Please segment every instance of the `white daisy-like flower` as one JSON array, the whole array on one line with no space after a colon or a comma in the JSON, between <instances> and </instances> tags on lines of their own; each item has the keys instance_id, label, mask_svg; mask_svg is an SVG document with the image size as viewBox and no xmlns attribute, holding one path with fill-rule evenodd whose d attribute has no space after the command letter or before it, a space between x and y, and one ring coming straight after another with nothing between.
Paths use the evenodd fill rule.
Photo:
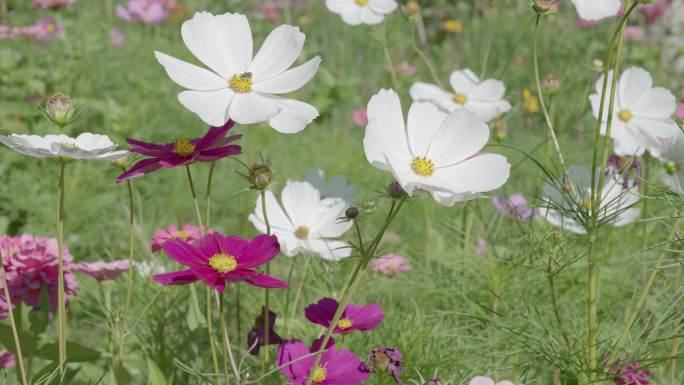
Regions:
<instances>
[{"instance_id":1,"label":"white daisy-like flower","mask_svg":"<svg viewBox=\"0 0 684 385\"><path fill-rule=\"evenodd\" d=\"M662 155L665 167L666 173L663 177L663 181L665 185L679 193L680 195L684 196L684 133L680 132L674 139L666 141L663 146L664 150Z\"/></svg>"},{"instance_id":2,"label":"white daisy-like flower","mask_svg":"<svg viewBox=\"0 0 684 385\"><path fill-rule=\"evenodd\" d=\"M504 156L480 152L489 140L490 132L486 124L464 109L459 109L449 114L441 111L434 104L427 102L413 102L405 125L399 96L392 90L382 90L368 103L368 114L369 120L364 140L365 153L369 162L377 168L390 171L406 192L412 195L421 190L430 191L439 204L450 206L457 202L478 197L481 193L491 191L500 187L507 181L510 171L510 165Z\"/></svg>"},{"instance_id":3,"label":"white daisy-like flower","mask_svg":"<svg viewBox=\"0 0 684 385\"><path fill-rule=\"evenodd\" d=\"M568 212L577 214L581 211L591 214L591 173L586 167L578 166L572 166L568 170L564 185L560 188L555 184L547 182L542 186L542 193L543 207L540 207L540 216L553 225L577 234L587 234L586 230L579 216L568 216ZM599 221L606 222L615 227L621 227L633 223L640 216L640 209L632 207L639 202L639 188L637 184L627 183L629 187L625 188L625 184L619 174L606 177L602 192L601 206L598 211Z\"/></svg>"},{"instance_id":4,"label":"white daisy-like flower","mask_svg":"<svg viewBox=\"0 0 684 385\"><path fill-rule=\"evenodd\" d=\"M672 117L677 107L675 96L667 89L659 87L653 87L652 79L648 72L640 68L633 67L626 70L619 79L615 100L613 120L611 135L614 141L614 148L617 155L641 156L647 150L655 157L659 157L662 146L662 140L672 138L678 134L679 130ZM589 96L594 116L598 118L603 84L603 75L596 82L596 94ZM608 112L610 92L607 92L601 131L605 135L608 118ZM609 75L608 85L612 83L612 70Z\"/></svg>"},{"instance_id":5,"label":"white daisy-like flower","mask_svg":"<svg viewBox=\"0 0 684 385\"><path fill-rule=\"evenodd\" d=\"M448 92L433 84L417 82L410 89L410 95L414 101L429 101L450 112L461 109L468 110L485 123L490 121L499 115L511 111L511 104L503 99L506 89L503 82L495 79L487 79L482 81L469 69L453 71L450 77L450 82L453 92Z\"/></svg>"},{"instance_id":6,"label":"white daisy-like flower","mask_svg":"<svg viewBox=\"0 0 684 385\"><path fill-rule=\"evenodd\" d=\"M395 0L326 0L326 6L332 12L341 15L343 21L350 25L368 24L369 25L378 24L383 21L385 16L393 12L397 9L398 5Z\"/></svg>"},{"instance_id":7,"label":"white daisy-like flower","mask_svg":"<svg viewBox=\"0 0 684 385\"><path fill-rule=\"evenodd\" d=\"M582 20L594 21L617 15L619 12L622 4L621 0L572 0L579 16Z\"/></svg>"},{"instance_id":8,"label":"white daisy-like flower","mask_svg":"<svg viewBox=\"0 0 684 385\"><path fill-rule=\"evenodd\" d=\"M335 175L327 179L324 171L320 169L312 169L307 173L306 180L311 183L314 187L318 189L322 197L327 198L341 198L351 204L355 199L357 191L357 187L350 184L347 178L343 175Z\"/></svg>"},{"instance_id":9,"label":"white daisy-like flower","mask_svg":"<svg viewBox=\"0 0 684 385\"><path fill-rule=\"evenodd\" d=\"M179 93L178 99L181 104L196 114L206 123L213 126L222 126L230 119L241 124L266 122L277 131L284 133L297 133L319 115L317 109L311 105L297 100L283 98L276 95L292 92L302 87L316 74L322 59L318 56L299 66L289 69L303 50L305 36L298 27L282 25L273 30L266 39L257 54L253 57L253 41L249 23L245 15L226 13L218 16L207 12L199 12L191 19L182 23L181 34L184 44L198 60L207 66L210 70L185 62L160 52L155 52L155 56L172 80L188 90Z\"/></svg>"},{"instance_id":10,"label":"white daisy-like flower","mask_svg":"<svg viewBox=\"0 0 684 385\"><path fill-rule=\"evenodd\" d=\"M114 160L126 157L129 151L115 151L117 147L108 136L104 135L88 133L82 133L78 137L74 138L62 134L41 136L35 135L14 134L6 136L0 136L0 141L13 150L25 155L40 158L61 158L79 160Z\"/></svg>"},{"instance_id":11,"label":"white daisy-like flower","mask_svg":"<svg viewBox=\"0 0 684 385\"><path fill-rule=\"evenodd\" d=\"M349 207L346 201L340 198L321 198L320 192L311 184L307 182L288 181L281 194L281 203L277 201L272 191L266 191L266 209L272 233L276 235L284 254L291 257L301 254L307 254L318 255L325 260L337 260L350 256L352 252L351 244L335 239L341 236L351 228L353 222L342 220L345 210ZM266 226L263 215L262 199L259 195L254 213L248 217L251 222L261 233L266 233Z\"/></svg>"}]
</instances>

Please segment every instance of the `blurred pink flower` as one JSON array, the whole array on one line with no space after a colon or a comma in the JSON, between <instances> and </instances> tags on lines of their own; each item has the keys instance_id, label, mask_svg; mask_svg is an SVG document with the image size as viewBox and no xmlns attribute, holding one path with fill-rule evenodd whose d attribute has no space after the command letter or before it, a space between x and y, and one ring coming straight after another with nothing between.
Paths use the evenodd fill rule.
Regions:
<instances>
[{"instance_id":1,"label":"blurred pink flower","mask_svg":"<svg viewBox=\"0 0 684 385\"><path fill-rule=\"evenodd\" d=\"M0 24L0 40L3 39L5 39L13 36L14 34L14 29L6 25L4 25Z\"/></svg>"},{"instance_id":2,"label":"blurred pink flower","mask_svg":"<svg viewBox=\"0 0 684 385\"><path fill-rule=\"evenodd\" d=\"M15 29L15 34L32 40L45 42L50 41L58 34L63 34L65 31L64 27L58 24L53 17L46 17L29 26L19 27Z\"/></svg>"},{"instance_id":3,"label":"blurred pink flower","mask_svg":"<svg viewBox=\"0 0 684 385\"><path fill-rule=\"evenodd\" d=\"M279 19L281 7L278 4L270 2L262 2L254 7L254 10L260 14L265 20L272 21L276 21Z\"/></svg>"},{"instance_id":4,"label":"blurred pink flower","mask_svg":"<svg viewBox=\"0 0 684 385\"><path fill-rule=\"evenodd\" d=\"M481 257L485 255L486 253L487 247L487 243L485 238L481 236L477 238L476 247L476 252L477 256Z\"/></svg>"},{"instance_id":5,"label":"blurred pink flower","mask_svg":"<svg viewBox=\"0 0 684 385\"><path fill-rule=\"evenodd\" d=\"M412 270L410 263L407 259L401 256L394 254L389 254L376 258L372 260L372 269L377 272L389 277L393 277L398 272L408 272Z\"/></svg>"},{"instance_id":6,"label":"blurred pink flower","mask_svg":"<svg viewBox=\"0 0 684 385\"><path fill-rule=\"evenodd\" d=\"M643 4L639 5L639 10L644 16L646 23L651 24L657 21L669 11L672 6L672 0L657 0L650 4Z\"/></svg>"},{"instance_id":7,"label":"blurred pink flower","mask_svg":"<svg viewBox=\"0 0 684 385\"><path fill-rule=\"evenodd\" d=\"M195 243L201 236L201 232L200 228L186 223L181 229L174 225L169 226L166 228L157 230L151 242L151 248L152 252L157 252L161 250L165 242L172 239L180 239L189 243Z\"/></svg>"},{"instance_id":8,"label":"blurred pink flower","mask_svg":"<svg viewBox=\"0 0 684 385\"><path fill-rule=\"evenodd\" d=\"M33 6L37 8L48 9L56 9L68 5L73 4L75 0L33 0Z\"/></svg>"},{"instance_id":9,"label":"blurred pink flower","mask_svg":"<svg viewBox=\"0 0 684 385\"><path fill-rule=\"evenodd\" d=\"M109 30L108 34L110 42L113 46L118 47L122 47L125 43L125 37L124 33L120 30L116 28L113 28Z\"/></svg>"},{"instance_id":10,"label":"blurred pink flower","mask_svg":"<svg viewBox=\"0 0 684 385\"><path fill-rule=\"evenodd\" d=\"M134 22L140 22L144 24L152 25L159 24L168 17L170 12L176 5L175 0L129 0L125 6L117 5L116 10L116 15L123 20Z\"/></svg>"},{"instance_id":11,"label":"blurred pink flower","mask_svg":"<svg viewBox=\"0 0 684 385\"><path fill-rule=\"evenodd\" d=\"M676 117L677 117L680 119L684 119L684 95L680 100L678 108L675 113Z\"/></svg>"},{"instance_id":12,"label":"blurred pink flower","mask_svg":"<svg viewBox=\"0 0 684 385\"><path fill-rule=\"evenodd\" d=\"M362 108L354 111L352 117L353 122L357 125L363 127L367 125L368 121L367 110Z\"/></svg>"},{"instance_id":13,"label":"blurred pink flower","mask_svg":"<svg viewBox=\"0 0 684 385\"><path fill-rule=\"evenodd\" d=\"M585 29L594 28L601 24L601 20L586 20L579 18L577 18L575 24L576 27L580 29Z\"/></svg>"},{"instance_id":14,"label":"blurred pink flower","mask_svg":"<svg viewBox=\"0 0 684 385\"><path fill-rule=\"evenodd\" d=\"M130 265L128 260L116 260L118 261L107 262L103 261L91 262L83 262L73 265L73 271L85 273L99 281L109 280L113 280L128 269Z\"/></svg>"},{"instance_id":15,"label":"blurred pink flower","mask_svg":"<svg viewBox=\"0 0 684 385\"><path fill-rule=\"evenodd\" d=\"M536 215L537 211L529 206L528 202L522 193L516 193L510 196L503 195L491 197L491 200L496 209L504 215L509 218L524 220L530 219Z\"/></svg>"},{"instance_id":16,"label":"blurred pink flower","mask_svg":"<svg viewBox=\"0 0 684 385\"><path fill-rule=\"evenodd\" d=\"M57 306L58 264L58 254L57 239L38 237L29 234L25 234L20 236L12 237L4 235L0 237L0 250L4 267L7 274L7 279L13 306L22 301L32 307L38 307L42 288L46 288L50 299L53 311ZM63 258L64 264L64 281L66 298L77 293L78 287L75 277L71 270L73 266L73 257L65 245Z\"/></svg>"},{"instance_id":17,"label":"blurred pink flower","mask_svg":"<svg viewBox=\"0 0 684 385\"><path fill-rule=\"evenodd\" d=\"M627 40L631 40L638 41L643 40L646 34L646 30L642 27L636 26L627 26L626 28L625 26L624 37Z\"/></svg>"},{"instance_id":18,"label":"blurred pink flower","mask_svg":"<svg viewBox=\"0 0 684 385\"><path fill-rule=\"evenodd\" d=\"M417 66L404 63L404 64L401 65L395 68L395 73L402 75L406 75L411 76L415 75L417 72Z\"/></svg>"},{"instance_id":19,"label":"blurred pink flower","mask_svg":"<svg viewBox=\"0 0 684 385\"><path fill-rule=\"evenodd\" d=\"M14 367L16 364L14 354L7 350L2 349L4 350L0 350L0 369L5 368L9 368Z\"/></svg>"}]
</instances>

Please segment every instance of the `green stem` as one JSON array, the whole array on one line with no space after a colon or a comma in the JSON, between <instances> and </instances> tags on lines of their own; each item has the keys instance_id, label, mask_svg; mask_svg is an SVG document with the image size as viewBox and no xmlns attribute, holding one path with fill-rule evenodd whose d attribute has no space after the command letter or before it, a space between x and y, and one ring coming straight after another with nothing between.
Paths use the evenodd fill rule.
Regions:
<instances>
[{"instance_id":1,"label":"green stem","mask_svg":"<svg viewBox=\"0 0 684 385\"><path fill-rule=\"evenodd\" d=\"M264 344L262 364L262 376L267 372L268 365L270 358L270 319L269 315L270 299L270 291L267 287L264 292ZM262 213L266 227L266 231L267 235L271 236L271 229L266 206L266 190L261 190ZM265 271L267 275L270 275L270 262L265 265Z\"/></svg>"},{"instance_id":2,"label":"green stem","mask_svg":"<svg viewBox=\"0 0 684 385\"><path fill-rule=\"evenodd\" d=\"M133 274L135 229L134 216L134 198L131 180L126 181L129 200L129 251L128 258L129 266L127 274L127 282L126 297L121 322L121 328L119 334L119 341L118 362L119 370L123 371L125 351L125 340L129 332L128 327L128 314L132 298L133 288Z\"/></svg>"},{"instance_id":3,"label":"green stem","mask_svg":"<svg viewBox=\"0 0 684 385\"><path fill-rule=\"evenodd\" d=\"M211 198L213 181L213 177L215 166L215 161L211 163L207 182L205 210L205 227L208 231L211 225L210 217L211 219Z\"/></svg>"},{"instance_id":4,"label":"green stem","mask_svg":"<svg viewBox=\"0 0 684 385\"><path fill-rule=\"evenodd\" d=\"M66 161L60 158L60 171L58 191L58 216L57 220L58 258L58 306L57 310L58 332L59 368L60 376L64 377L67 353L66 350L66 330L64 276L64 265L63 261L64 253L64 210L65 192L64 185Z\"/></svg>"},{"instance_id":5,"label":"green stem","mask_svg":"<svg viewBox=\"0 0 684 385\"><path fill-rule=\"evenodd\" d=\"M284 336L288 337L289 317L290 295L290 291L291 281L294 270L296 260L294 257L290 259L290 266L287 279L288 287L286 293L286 300L284 310L285 319L284 326Z\"/></svg>"},{"instance_id":6,"label":"green stem","mask_svg":"<svg viewBox=\"0 0 684 385\"><path fill-rule=\"evenodd\" d=\"M303 256L306 261L303 269L301 270L299 279L297 289L295 293L295 297L293 303L293 310L291 315L287 313L288 308L286 311L286 316L284 328L284 335L288 337L289 329L289 322L291 318L293 318L297 311L299 303L303 290L304 285L309 267L311 256Z\"/></svg>"},{"instance_id":7,"label":"green stem","mask_svg":"<svg viewBox=\"0 0 684 385\"><path fill-rule=\"evenodd\" d=\"M186 165L186 171L194 205L197 222L203 236L205 233L205 228L203 224L201 213L197 196L193 181L192 174L191 175L190 165Z\"/></svg>"},{"instance_id":8,"label":"green stem","mask_svg":"<svg viewBox=\"0 0 684 385\"><path fill-rule=\"evenodd\" d=\"M387 69L391 77L392 83L394 88L398 93L399 89L399 84L398 80L396 76L395 69L387 44L385 26L383 23L382 29L382 33L381 44L384 54L386 63L388 67Z\"/></svg>"},{"instance_id":9,"label":"green stem","mask_svg":"<svg viewBox=\"0 0 684 385\"><path fill-rule=\"evenodd\" d=\"M587 331L588 359L590 372L588 378L591 384L597 364L597 296L598 274L596 255L595 251L596 241L596 236L594 228L588 231L589 242L588 255L588 267L587 272L588 276L587 291Z\"/></svg>"},{"instance_id":10,"label":"green stem","mask_svg":"<svg viewBox=\"0 0 684 385\"><path fill-rule=\"evenodd\" d=\"M223 351L224 355L223 364L225 385L229 385L228 364L230 362L235 378L235 384L240 385L241 382L239 370L236 364L229 338L225 320L224 308L223 293L216 293L216 300L219 304L219 311L220 323L222 331Z\"/></svg>"},{"instance_id":11,"label":"green stem","mask_svg":"<svg viewBox=\"0 0 684 385\"><path fill-rule=\"evenodd\" d=\"M206 314L207 330L213 365L215 374L219 374L220 370L217 353L216 349L213 328L213 321L211 293L212 289L208 286L206 288Z\"/></svg>"},{"instance_id":12,"label":"green stem","mask_svg":"<svg viewBox=\"0 0 684 385\"><path fill-rule=\"evenodd\" d=\"M16 355L16 361L19 368L18 374L19 372L20 380L22 385L29 385L24 364L24 360L19 339L18 330L13 311L12 303L3 262L2 261L2 257L0 254L0 276L4 290L5 300L8 305L8 314L13 335Z\"/></svg>"},{"instance_id":13,"label":"green stem","mask_svg":"<svg viewBox=\"0 0 684 385\"><path fill-rule=\"evenodd\" d=\"M415 36L415 32L413 33L412 46L413 50L416 52L423 61L428 69L433 79L438 86L443 89L445 88L439 77L436 72L434 66L429 58L418 46L415 41L416 40Z\"/></svg>"}]
</instances>

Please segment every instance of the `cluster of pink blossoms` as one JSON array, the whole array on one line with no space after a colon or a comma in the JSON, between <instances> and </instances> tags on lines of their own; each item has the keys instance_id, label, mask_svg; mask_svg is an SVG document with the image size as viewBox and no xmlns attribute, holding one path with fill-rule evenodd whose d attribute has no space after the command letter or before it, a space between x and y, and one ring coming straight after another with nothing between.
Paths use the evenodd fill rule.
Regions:
<instances>
[{"instance_id":1,"label":"cluster of pink blossoms","mask_svg":"<svg viewBox=\"0 0 684 385\"><path fill-rule=\"evenodd\" d=\"M140 22L144 24L153 25L158 24L165 20L176 6L175 0L129 0L125 6L119 5L116 8L116 15L121 19L132 22Z\"/></svg>"},{"instance_id":2,"label":"cluster of pink blossoms","mask_svg":"<svg viewBox=\"0 0 684 385\"><path fill-rule=\"evenodd\" d=\"M73 4L76 0L33 0L33 6L37 8L44 9L56 9L65 6Z\"/></svg>"},{"instance_id":3,"label":"cluster of pink blossoms","mask_svg":"<svg viewBox=\"0 0 684 385\"><path fill-rule=\"evenodd\" d=\"M37 21L33 24L27 26L17 27L12 27L5 25L0 25L0 40L17 37L21 37L36 41L45 42L53 40L54 37L65 32L64 27L58 24L54 18L50 17L46 17Z\"/></svg>"}]
</instances>

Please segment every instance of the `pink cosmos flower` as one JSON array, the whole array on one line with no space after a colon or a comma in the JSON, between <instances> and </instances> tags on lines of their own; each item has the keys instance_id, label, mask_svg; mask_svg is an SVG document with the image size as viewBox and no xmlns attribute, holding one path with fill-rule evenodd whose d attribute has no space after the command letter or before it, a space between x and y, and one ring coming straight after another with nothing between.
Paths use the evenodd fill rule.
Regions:
<instances>
[{"instance_id":1,"label":"pink cosmos flower","mask_svg":"<svg viewBox=\"0 0 684 385\"><path fill-rule=\"evenodd\" d=\"M162 250L163 244L169 240L174 239L180 239L192 244L196 242L201 236L201 228L186 223L181 229L174 225L169 226L166 228L157 230L151 242L151 252L157 252Z\"/></svg>"},{"instance_id":2,"label":"pink cosmos flower","mask_svg":"<svg viewBox=\"0 0 684 385\"><path fill-rule=\"evenodd\" d=\"M91 262L83 262L74 264L72 270L75 271L84 273L94 278L99 281L110 280L115 280L119 275L127 270L130 266L129 260L116 260L118 261L107 262L103 261Z\"/></svg>"},{"instance_id":3,"label":"pink cosmos flower","mask_svg":"<svg viewBox=\"0 0 684 385\"><path fill-rule=\"evenodd\" d=\"M124 33L120 30L116 28L111 28L108 32L109 39L111 44L116 47L122 47L125 43L126 38L125 37Z\"/></svg>"},{"instance_id":4,"label":"pink cosmos flower","mask_svg":"<svg viewBox=\"0 0 684 385\"><path fill-rule=\"evenodd\" d=\"M395 276L397 272L408 272L412 270L410 263L407 259L399 255L393 254L388 254L383 256L373 259L371 263L371 266L373 270L386 276L391 277Z\"/></svg>"},{"instance_id":5,"label":"pink cosmos flower","mask_svg":"<svg viewBox=\"0 0 684 385\"><path fill-rule=\"evenodd\" d=\"M58 24L53 17L46 17L29 26L15 28L15 34L32 40L43 42L51 41L56 35L65 33L64 27Z\"/></svg>"},{"instance_id":6,"label":"pink cosmos flower","mask_svg":"<svg viewBox=\"0 0 684 385\"><path fill-rule=\"evenodd\" d=\"M0 369L5 368L10 368L15 366L16 364L15 358L12 352L11 352L7 350L0 350Z\"/></svg>"},{"instance_id":7,"label":"pink cosmos flower","mask_svg":"<svg viewBox=\"0 0 684 385\"><path fill-rule=\"evenodd\" d=\"M320 363L313 371L313 383L317 385L357 385L367 381L369 374L369 370L354 354L347 350L337 349L331 338L326 351L322 353ZM296 360L297 361L280 369L286 377L291 385L305 385L310 371L314 363L315 357L311 356L298 360L297 359L320 350L320 339L315 341L310 349L300 340L289 340L280 345L277 355L277 365L282 366Z\"/></svg>"},{"instance_id":8,"label":"pink cosmos flower","mask_svg":"<svg viewBox=\"0 0 684 385\"><path fill-rule=\"evenodd\" d=\"M522 193L517 193L510 196L501 195L492 197L491 200L496 209L504 215L509 218L521 220L527 220L537 215L537 211L529 206L528 202Z\"/></svg>"},{"instance_id":9,"label":"pink cosmos flower","mask_svg":"<svg viewBox=\"0 0 684 385\"><path fill-rule=\"evenodd\" d=\"M403 358L401 353L398 349L392 348L377 348L372 350L369 355L368 360L371 364L372 371L387 371L387 372L397 385L403 385L403 383L399 377L403 370L402 363L403 365Z\"/></svg>"},{"instance_id":10,"label":"pink cosmos flower","mask_svg":"<svg viewBox=\"0 0 684 385\"><path fill-rule=\"evenodd\" d=\"M250 348L249 353L255 356L259 354L260 350L265 344L265 338L266 310L264 306L262 306L261 312L257 318L256 316L254 327L248 332L247 339L247 346ZM282 344L283 340L274 328L276 324L276 313L270 310L268 311L269 323L268 321L269 330L269 345L277 345Z\"/></svg>"},{"instance_id":11,"label":"pink cosmos flower","mask_svg":"<svg viewBox=\"0 0 684 385\"><path fill-rule=\"evenodd\" d=\"M280 16L280 8L281 8L278 4L270 2L264 2L259 4L254 7L255 11L259 13L263 18L263 19L274 22L278 20Z\"/></svg>"},{"instance_id":12,"label":"pink cosmos flower","mask_svg":"<svg viewBox=\"0 0 684 385\"><path fill-rule=\"evenodd\" d=\"M4 25L0 24L0 40L9 38L13 36L14 34L14 30L13 28L6 25Z\"/></svg>"},{"instance_id":13,"label":"pink cosmos flower","mask_svg":"<svg viewBox=\"0 0 684 385\"><path fill-rule=\"evenodd\" d=\"M48 9L56 9L64 6L73 4L75 0L33 0L33 6L37 8Z\"/></svg>"},{"instance_id":14,"label":"pink cosmos flower","mask_svg":"<svg viewBox=\"0 0 684 385\"><path fill-rule=\"evenodd\" d=\"M638 10L644 15L645 20L648 25L654 23L664 16L670 9L672 6L672 0L657 0L650 4L642 4L638 6Z\"/></svg>"},{"instance_id":15,"label":"pink cosmos flower","mask_svg":"<svg viewBox=\"0 0 684 385\"><path fill-rule=\"evenodd\" d=\"M384 319L384 314L379 304L371 304L364 306L353 304L348 304L345 308L338 323L333 332L339 334L348 334L355 330L364 331L368 331L373 329L379 325ZM310 304L305 310L305 316L310 321L326 328L329 327L335 313L339 307L339 303L334 298L323 298L315 304Z\"/></svg>"},{"instance_id":16,"label":"pink cosmos flower","mask_svg":"<svg viewBox=\"0 0 684 385\"><path fill-rule=\"evenodd\" d=\"M626 26L625 29L624 34L624 38L627 40L638 41L643 40L646 34L646 30L644 28L637 26Z\"/></svg>"},{"instance_id":17,"label":"pink cosmos flower","mask_svg":"<svg viewBox=\"0 0 684 385\"><path fill-rule=\"evenodd\" d=\"M162 144L149 143L127 138L127 143L132 146L128 150L133 153L138 153L148 157L139 161L130 169L117 177L117 183L146 175L162 168L172 168L197 162L212 162L230 155L236 155L241 153L241 147L237 145L228 145L241 137L241 135L226 137L227 132L233 127L234 122L230 120L222 127L211 127L202 138L181 138L172 143Z\"/></svg>"},{"instance_id":18,"label":"pink cosmos flower","mask_svg":"<svg viewBox=\"0 0 684 385\"><path fill-rule=\"evenodd\" d=\"M619 385L647 385L651 383L650 380L651 372L647 369L641 367L641 363L637 361L634 361L623 366L611 368L610 372L615 373L613 380L614 384Z\"/></svg>"},{"instance_id":19,"label":"pink cosmos flower","mask_svg":"<svg viewBox=\"0 0 684 385\"><path fill-rule=\"evenodd\" d=\"M368 124L368 121L367 110L362 108L354 111L352 115L352 120L357 126L364 127Z\"/></svg>"},{"instance_id":20,"label":"pink cosmos flower","mask_svg":"<svg viewBox=\"0 0 684 385\"><path fill-rule=\"evenodd\" d=\"M211 233L199 239L195 245L179 239L173 239L164 243L163 248L166 254L180 264L190 269L171 273L156 275L152 278L164 285L180 285L192 283L200 280L220 292L224 292L226 283L244 281L254 286L266 288L288 288L288 283L255 270L255 268L271 261L281 251L276 236L259 235L251 241L237 236L225 236L218 233Z\"/></svg>"},{"instance_id":21,"label":"pink cosmos flower","mask_svg":"<svg viewBox=\"0 0 684 385\"><path fill-rule=\"evenodd\" d=\"M168 17L172 9L176 6L175 1L171 0L129 0L126 6L117 5L116 10L116 15L121 19L132 22L140 22L144 24L152 25L159 24Z\"/></svg>"},{"instance_id":22,"label":"pink cosmos flower","mask_svg":"<svg viewBox=\"0 0 684 385\"><path fill-rule=\"evenodd\" d=\"M51 302L52 310L57 309L58 261L58 253L57 240L53 238L46 238L26 234L16 237L0 236L0 249L10 291L13 307L21 301L34 308L39 305L41 289L46 287ZM78 292L78 286L74 274L70 271L73 267L73 257L69 252L66 246L64 246L63 260L64 264L64 281L66 298Z\"/></svg>"}]
</instances>

